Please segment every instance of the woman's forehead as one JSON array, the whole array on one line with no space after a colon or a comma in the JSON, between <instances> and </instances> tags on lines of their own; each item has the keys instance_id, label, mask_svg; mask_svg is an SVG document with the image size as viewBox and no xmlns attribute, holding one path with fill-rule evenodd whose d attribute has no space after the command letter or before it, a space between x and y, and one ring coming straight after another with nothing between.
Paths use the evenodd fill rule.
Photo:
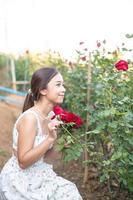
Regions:
<instances>
[{"instance_id":1,"label":"woman's forehead","mask_svg":"<svg viewBox=\"0 0 133 200\"><path fill-rule=\"evenodd\" d=\"M58 74L54 76L51 80L51 81L56 82L61 81L59 82L63 82L63 78L61 74L59 72Z\"/></svg>"}]
</instances>

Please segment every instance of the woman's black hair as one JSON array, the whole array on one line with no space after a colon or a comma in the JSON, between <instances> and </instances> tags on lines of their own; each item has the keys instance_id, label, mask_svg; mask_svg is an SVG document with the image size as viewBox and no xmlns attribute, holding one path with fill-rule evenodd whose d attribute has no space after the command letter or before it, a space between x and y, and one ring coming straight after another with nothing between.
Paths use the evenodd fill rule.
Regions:
<instances>
[{"instance_id":1,"label":"woman's black hair","mask_svg":"<svg viewBox=\"0 0 133 200\"><path fill-rule=\"evenodd\" d=\"M25 99L22 111L23 112L32 107L33 105L34 107L34 101L38 101L41 95L40 96L40 91L47 88L47 85L52 78L59 73L56 68L52 67L44 67L42 68L41 68L34 72L33 76L32 74L31 83L31 88L28 92Z\"/></svg>"}]
</instances>

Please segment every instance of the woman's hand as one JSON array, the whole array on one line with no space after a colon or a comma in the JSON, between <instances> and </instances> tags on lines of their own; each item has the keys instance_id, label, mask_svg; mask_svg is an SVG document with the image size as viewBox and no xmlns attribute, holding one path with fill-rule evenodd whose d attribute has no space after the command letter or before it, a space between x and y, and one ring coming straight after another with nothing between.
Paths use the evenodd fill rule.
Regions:
<instances>
[{"instance_id":1,"label":"woman's hand","mask_svg":"<svg viewBox=\"0 0 133 200\"><path fill-rule=\"evenodd\" d=\"M60 125L60 124L64 123L60 121L56 118L52 119L54 120L50 120L50 122L48 124L48 128L49 132L48 137L49 139L53 139L55 141L57 138L57 129Z\"/></svg>"}]
</instances>

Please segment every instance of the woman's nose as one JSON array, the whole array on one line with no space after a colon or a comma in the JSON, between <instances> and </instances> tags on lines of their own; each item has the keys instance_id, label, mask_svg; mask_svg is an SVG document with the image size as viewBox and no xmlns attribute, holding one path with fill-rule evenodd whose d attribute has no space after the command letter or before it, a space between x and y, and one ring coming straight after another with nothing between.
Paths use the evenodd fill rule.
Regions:
<instances>
[{"instance_id":1,"label":"woman's nose","mask_svg":"<svg viewBox=\"0 0 133 200\"><path fill-rule=\"evenodd\" d=\"M66 90L64 86L62 86L62 91L65 92Z\"/></svg>"}]
</instances>

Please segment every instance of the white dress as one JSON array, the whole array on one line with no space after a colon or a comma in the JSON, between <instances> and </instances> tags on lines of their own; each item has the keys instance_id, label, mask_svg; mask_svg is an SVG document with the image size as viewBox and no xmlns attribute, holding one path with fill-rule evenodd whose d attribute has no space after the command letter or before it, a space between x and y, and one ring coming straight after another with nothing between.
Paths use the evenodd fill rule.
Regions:
<instances>
[{"instance_id":1,"label":"white dress","mask_svg":"<svg viewBox=\"0 0 133 200\"><path fill-rule=\"evenodd\" d=\"M21 169L19 166L17 158L13 155L12 156L7 162L3 168L0 175L0 181L2 189L5 195L7 200L82 200L82 198L77 189L76 185L73 183L57 175L53 170L52 165L49 164L44 162L43 158L39 159L37 162L25 169ZM29 113L33 113L36 117L37 123L37 134L35 139L34 146L36 146L46 139L46 135L42 134L39 119L37 113L32 110L29 109L20 115L14 126L13 133L13 148L17 150L17 146L18 134L16 127L16 125L19 119L24 115Z\"/></svg>"}]
</instances>

